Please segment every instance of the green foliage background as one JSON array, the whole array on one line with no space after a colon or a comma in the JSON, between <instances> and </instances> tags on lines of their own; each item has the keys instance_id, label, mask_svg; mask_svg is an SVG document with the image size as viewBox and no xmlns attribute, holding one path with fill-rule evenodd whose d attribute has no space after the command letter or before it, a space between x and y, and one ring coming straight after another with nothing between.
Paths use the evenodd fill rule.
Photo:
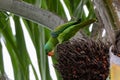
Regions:
<instances>
[{"instance_id":1,"label":"green foliage background","mask_svg":"<svg viewBox=\"0 0 120 80\"><path fill-rule=\"evenodd\" d=\"M38 78L38 76L41 76L41 79L44 80L52 80L50 75L48 62L48 58L46 54L45 55L44 46L45 44L49 38L50 34L51 31L42 26L32 22L23 18L24 23L29 33L31 39L34 45L36 52L38 62L39 70L39 71L41 75L37 75L37 74L29 56L26 46L26 44L21 23L20 22L20 17L16 16L15 15L11 13L9 14L6 12L0 12L0 38L4 40L5 45L9 53L11 59L14 72L14 74L15 80L30 80L29 77L29 65L31 65L34 72L34 77L35 75L36 80L40 80ZM75 18L76 19L82 18L82 20L90 19L91 18L95 17L95 15L92 2L90 1L92 0L64 0L65 3L70 13L70 16ZM50 11L59 16L67 22L67 17L64 10L63 6L60 1L61 0L22 0L28 3L32 4L40 8L42 8ZM4 64L3 60L3 56L2 50L3 46L1 44L1 40L0 43L0 75L4 75L5 73L4 67L3 64ZM16 35L13 35L13 34L10 23L10 18L12 15L15 25L15 27ZM91 32L89 30L89 26L82 30L89 36L91 35ZM83 8L84 5L86 5L89 12L88 16L87 17ZM61 76L56 72L58 80L62 80ZM53 56L53 63L57 62L56 61Z\"/></svg>"}]
</instances>

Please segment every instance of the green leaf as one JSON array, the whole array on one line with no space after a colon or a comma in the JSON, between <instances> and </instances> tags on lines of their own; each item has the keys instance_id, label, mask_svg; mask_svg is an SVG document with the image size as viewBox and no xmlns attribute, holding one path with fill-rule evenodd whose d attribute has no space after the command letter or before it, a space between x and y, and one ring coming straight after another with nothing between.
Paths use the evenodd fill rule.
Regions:
<instances>
[{"instance_id":1,"label":"green leaf","mask_svg":"<svg viewBox=\"0 0 120 80\"><path fill-rule=\"evenodd\" d=\"M41 73L42 79L43 80L52 80L50 75L48 63L48 58L46 54L44 49L45 41L45 37L44 28L42 27L38 30L41 32L40 37L40 42L41 40L40 47L40 53L41 59L40 57L41 61L40 59L41 63L40 67L41 65L40 69L41 68L42 75Z\"/></svg>"},{"instance_id":2,"label":"green leaf","mask_svg":"<svg viewBox=\"0 0 120 80\"><path fill-rule=\"evenodd\" d=\"M22 29L19 19L19 17L15 16L13 18L15 22L16 36L16 41L18 52L19 53L16 53L18 57L21 56L19 59L21 63L23 71L24 76L26 80L29 80L29 69L30 59L27 51L26 48L25 42Z\"/></svg>"},{"instance_id":3,"label":"green leaf","mask_svg":"<svg viewBox=\"0 0 120 80\"><path fill-rule=\"evenodd\" d=\"M3 59L2 46L1 41L0 40L0 75L3 74L4 74L4 68Z\"/></svg>"},{"instance_id":4,"label":"green leaf","mask_svg":"<svg viewBox=\"0 0 120 80\"><path fill-rule=\"evenodd\" d=\"M22 0L28 3L35 4L36 2L36 0Z\"/></svg>"},{"instance_id":5,"label":"green leaf","mask_svg":"<svg viewBox=\"0 0 120 80\"><path fill-rule=\"evenodd\" d=\"M14 36L12 34L11 28L10 28L8 20L5 19L7 18L2 18L2 22L0 19L0 23L1 27L0 25L0 31L2 35L4 38L4 42L7 48L11 58L14 70L14 75L15 73L14 77L15 75L15 80L22 80L20 79L24 80L23 77L23 75L21 75L21 71L20 66L18 61L17 63L18 57L16 57L14 53L17 52L16 46L15 43ZM17 75L16 76L16 74L17 74Z\"/></svg>"},{"instance_id":6,"label":"green leaf","mask_svg":"<svg viewBox=\"0 0 120 80\"><path fill-rule=\"evenodd\" d=\"M45 40L45 34L44 29L47 33L48 32L50 31L46 29L45 30L43 26L30 22L26 20L23 20L26 26L26 28L27 28L33 42L37 55L38 64L41 75L42 80L51 80L49 69L48 65L48 61L47 56L44 50Z\"/></svg>"},{"instance_id":7,"label":"green leaf","mask_svg":"<svg viewBox=\"0 0 120 80\"><path fill-rule=\"evenodd\" d=\"M14 74L14 76L15 80L24 80L24 75L23 75L21 66L17 56L13 48L12 49L12 45L9 41L9 40L6 39L6 47L9 53L12 63Z\"/></svg>"},{"instance_id":8,"label":"green leaf","mask_svg":"<svg viewBox=\"0 0 120 80\"><path fill-rule=\"evenodd\" d=\"M39 37L38 36L39 36L39 32L35 30L39 30L38 27L37 27L38 25L34 23L24 19L22 19L25 25L25 26L27 28L28 31L35 48L36 46L39 46L39 43L37 43L37 45L36 45L36 40L35 40L35 37L39 39ZM37 75L37 73L36 73L35 69L31 61L30 61L36 80L39 80L38 76L40 76L40 75ZM40 56L39 55L37 55L37 59L40 59ZM38 65L39 65L39 60L38 60ZM39 69L41 74L41 70ZM34 33L34 32L36 32ZM38 35L37 34L38 33ZM37 37L36 36L37 36ZM39 41L39 40L38 40ZM36 45L36 46L35 45ZM39 50L39 49L38 50Z\"/></svg>"}]
</instances>

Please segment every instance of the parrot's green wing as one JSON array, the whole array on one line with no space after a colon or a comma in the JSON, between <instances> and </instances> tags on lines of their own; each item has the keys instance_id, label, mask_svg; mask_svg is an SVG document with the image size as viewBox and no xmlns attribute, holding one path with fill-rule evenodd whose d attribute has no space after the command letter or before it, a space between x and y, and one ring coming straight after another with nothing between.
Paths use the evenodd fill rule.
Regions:
<instances>
[{"instance_id":1,"label":"parrot's green wing","mask_svg":"<svg viewBox=\"0 0 120 80\"><path fill-rule=\"evenodd\" d=\"M60 43L61 43L68 40L76 34L80 29L85 27L85 26L89 25L97 20L95 19L89 19L91 20L87 20L75 25L73 25L70 27L64 30L58 37L59 44Z\"/></svg>"},{"instance_id":2,"label":"parrot's green wing","mask_svg":"<svg viewBox=\"0 0 120 80\"><path fill-rule=\"evenodd\" d=\"M52 37L58 37L60 33L62 33L64 30L73 25L79 24L81 21L81 19L79 19L75 21L70 21L55 28L51 33Z\"/></svg>"}]
</instances>

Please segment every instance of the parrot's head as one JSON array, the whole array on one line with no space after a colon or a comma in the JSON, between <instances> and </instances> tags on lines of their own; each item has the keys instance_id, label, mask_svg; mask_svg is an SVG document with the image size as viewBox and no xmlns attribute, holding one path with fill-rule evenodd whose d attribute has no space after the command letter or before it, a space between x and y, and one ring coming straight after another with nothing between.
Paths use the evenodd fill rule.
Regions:
<instances>
[{"instance_id":1,"label":"parrot's head","mask_svg":"<svg viewBox=\"0 0 120 80\"><path fill-rule=\"evenodd\" d=\"M54 55L54 51L52 46L51 45L47 45L47 43L44 48L45 48L45 51L48 56L53 56Z\"/></svg>"}]
</instances>

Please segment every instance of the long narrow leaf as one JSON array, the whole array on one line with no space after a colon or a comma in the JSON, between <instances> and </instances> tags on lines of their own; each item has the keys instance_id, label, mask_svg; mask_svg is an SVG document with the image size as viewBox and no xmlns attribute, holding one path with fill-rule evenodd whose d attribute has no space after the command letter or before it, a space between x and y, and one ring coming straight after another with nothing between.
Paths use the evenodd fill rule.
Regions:
<instances>
[{"instance_id":1,"label":"long narrow leaf","mask_svg":"<svg viewBox=\"0 0 120 80\"><path fill-rule=\"evenodd\" d=\"M24 76L21 69L22 69L20 63L16 54L12 47L10 42L8 41L10 40L6 40L6 46L8 51L11 58L13 68L14 74L14 76L15 80L24 80Z\"/></svg>"},{"instance_id":2,"label":"long narrow leaf","mask_svg":"<svg viewBox=\"0 0 120 80\"><path fill-rule=\"evenodd\" d=\"M40 51L41 61L40 59L41 63L41 72L43 73L42 77L43 79L41 80L52 80L49 72L48 61L48 59L44 49L45 41L45 37L43 36L45 36L44 32L44 28L42 26L40 29L41 34L40 35L40 42L41 40L40 47Z\"/></svg>"},{"instance_id":3,"label":"long narrow leaf","mask_svg":"<svg viewBox=\"0 0 120 80\"><path fill-rule=\"evenodd\" d=\"M47 57L44 51L45 38L44 35L44 28L41 26L34 23L28 22L30 21L23 20L25 24L27 29L28 29L28 31L30 34L32 40L34 44L34 46L36 50L38 63L39 68L41 75L42 80L47 80L45 79L50 80L51 80L50 74L49 71L48 62ZM33 25L28 25L31 24Z\"/></svg>"},{"instance_id":4,"label":"long narrow leaf","mask_svg":"<svg viewBox=\"0 0 120 80\"><path fill-rule=\"evenodd\" d=\"M0 75L4 74L4 67L3 62L4 64L3 60L3 56L2 49L1 40L0 42Z\"/></svg>"},{"instance_id":5,"label":"long narrow leaf","mask_svg":"<svg viewBox=\"0 0 120 80\"><path fill-rule=\"evenodd\" d=\"M1 20L0 23L1 27L0 25L0 31L2 35L3 37L4 35L4 42L7 48L11 58L14 70L14 74L18 74L16 75L15 76L15 80L19 80L23 79L23 75L21 75L20 69L21 71L20 66L18 61L17 63L18 57L15 57L14 52L16 52L17 48L16 50L15 41L13 35L12 35L8 20L5 19L7 18L2 18L2 22Z\"/></svg>"},{"instance_id":6,"label":"long narrow leaf","mask_svg":"<svg viewBox=\"0 0 120 80\"><path fill-rule=\"evenodd\" d=\"M24 72L22 73L25 75L25 79L28 80L29 80L29 64L30 64L28 52L27 52L24 38L22 28L18 17L14 16L15 25L16 33L16 40L18 51L17 55L22 57L18 58L21 60L21 63L23 67L22 68Z\"/></svg>"}]
</instances>

